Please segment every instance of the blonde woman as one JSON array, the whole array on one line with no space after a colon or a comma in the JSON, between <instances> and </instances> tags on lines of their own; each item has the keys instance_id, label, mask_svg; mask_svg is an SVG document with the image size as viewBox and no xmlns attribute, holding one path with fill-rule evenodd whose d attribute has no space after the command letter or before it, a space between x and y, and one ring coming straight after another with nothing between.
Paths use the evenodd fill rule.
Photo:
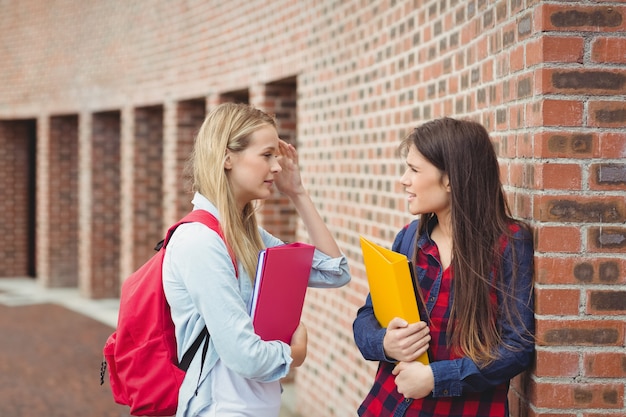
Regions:
<instances>
[{"instance_id":1,"label":"blonde woman","mask_svg":"<svg viewBox=\"0 0 626 417\"><path fill-rule=\"evenodd\" d=\"M304 188L300 176L296 151L294 147L279 139L274 119L263 111L241 104L226 103L218 106L207 116L196 138L192 159L195 195L193 199L194 210L207 210L219 220L225 241L214 231L199 223L182 224L172 236L165 257L163 269L164 289L175 325L179 357L186 351L206 325L210 336L205 362L199 354L194 357L180 389L177 416L220 416L277 417L279 413L281 389L279 380L287 375L291 367L302 365L306 355L307 335L304 325L298 327L290 345L277 341L263 341L254 331L249 311L259 250L284 243L258 226L254 214L254 201L270 198L274 185L292 201L309 234L310 243L316 247L309 283L310 287L341 287L350 281L348 264Z\"/></svg>"}]
</instances>

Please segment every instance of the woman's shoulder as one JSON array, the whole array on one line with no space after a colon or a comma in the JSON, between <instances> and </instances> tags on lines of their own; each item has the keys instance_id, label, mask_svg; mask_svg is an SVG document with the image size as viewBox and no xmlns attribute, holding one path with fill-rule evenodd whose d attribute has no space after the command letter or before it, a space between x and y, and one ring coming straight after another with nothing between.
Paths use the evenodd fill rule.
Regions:
<instances>
[{"instance_id":1,"label":"woman's shoulder","mask_svg":"<svg viewBox=\"0 0 626 417\"><path fill-rule=\"evenodd\" d=\"M225 247L224 241L217 231L199 222L191 222L182 224L176 228L167 247L170 251L183 252L193 252L211 250Z\"/></svg>"},{"instance_id":2,"label":"woman's shoulder","mask_svg":"<svg viewBox=\"0 0 626 417\"><path fill-rule=\"evenodd\" d=\"M508 228L510 236L514 238L528 239L532 237L532 231L530 225L524 221L515 219L511 219L508 224Z\"/></svg>"},{"instance_id":3,"label":"woman's shoulder","mask_svg":"<svg viewBox=\"0 0 626 417\"><path fill-rule=\"evenodd\" d=\"M414 219L414 220L404 225L397 234L395 238L392 246L392 250L402 253L408 253L411 242L414 241L419 225L419 219Z\"/></svg>"},{"instance_id":4,"label":"woman's shoulder","mask_svg":"<svg viewBox=\"0 0 626 417\"><path fill-rule=\"evenodd\" d=\"M500 240L500 246L502 251L509 250L513 247L515 247L517 252L522 252L527 256L531 256L534 252L534 241L531 227L525 222L517 220L511 220L508 226L508 232L503 235Z\"/></svg>"}]
</instances>

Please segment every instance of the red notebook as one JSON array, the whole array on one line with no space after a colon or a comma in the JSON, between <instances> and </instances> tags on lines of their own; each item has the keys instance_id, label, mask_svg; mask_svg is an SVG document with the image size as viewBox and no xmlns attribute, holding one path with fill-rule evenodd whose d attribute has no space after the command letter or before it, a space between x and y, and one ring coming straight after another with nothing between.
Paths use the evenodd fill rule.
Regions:
<instances>
[{"instance_id":1,"label":"red notebook","mask_svg":"<svg viewBox=\"0 0 626 417\"><path fill-rule=\"evenodd\" d=\"M315 246L297 242L268 248L260 252L251 311L255 331L264 341L279 340L289 344L292 336L299 324L311 269Z\"/></svg>"}]
</instances>

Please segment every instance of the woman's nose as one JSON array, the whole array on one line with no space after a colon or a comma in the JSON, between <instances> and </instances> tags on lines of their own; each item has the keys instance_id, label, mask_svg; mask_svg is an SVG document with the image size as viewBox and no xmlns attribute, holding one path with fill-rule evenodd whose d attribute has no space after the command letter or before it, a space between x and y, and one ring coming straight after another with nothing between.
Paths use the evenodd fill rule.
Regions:
<instances>
[{"instance_id":1,"label":"woman's nose","mask_svg":"<svg viewBox=\"0 0 626 417\"><path fill-rule=\"evenodd\" d=\"M273 158L272 161L271 171L275 173L278 173L282 171L282 167L280 164L278 160L278 158Z\"/></svg>"}]
</instances>

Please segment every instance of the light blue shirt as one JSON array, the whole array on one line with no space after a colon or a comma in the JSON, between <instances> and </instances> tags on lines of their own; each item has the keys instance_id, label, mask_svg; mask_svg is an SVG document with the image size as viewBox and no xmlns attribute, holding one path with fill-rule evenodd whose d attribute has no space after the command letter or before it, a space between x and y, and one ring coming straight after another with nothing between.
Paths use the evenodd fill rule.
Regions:
<instances>
[{"instance_id":1,"label":"light blue shirt","mask_svg":"<svg viewBox=\"0 0 626 417\"><path fill-rule=\"evenodd\" d=\"M241 263L238 264L238 278L224 242L216 232L200 223L187 223L178 227L168 244L163 266L163 281L165 294L171 308L172 318L175 324L179 359L190 346L206 325L210 334L208 352L200 375L201 354L196 354L187 372L179 393L177 416L193 416L212 402L211 382L206 379L218 359L231 370L245 378L263 382L277 381L287 375L292 361L289 345L278 341L263 341L255 334L249 312L253 287L250 278ZM331 258L316 249L308 287L327 288L341 287L351 280L346 256ZM194 208L208 211L219 220L219 214L215 206L200 194L196 193L193 200ZM285 243L260 228L261 237L266 248ZM193 394L198 387L198 395Z\"/></svg>"}]
</instances>

